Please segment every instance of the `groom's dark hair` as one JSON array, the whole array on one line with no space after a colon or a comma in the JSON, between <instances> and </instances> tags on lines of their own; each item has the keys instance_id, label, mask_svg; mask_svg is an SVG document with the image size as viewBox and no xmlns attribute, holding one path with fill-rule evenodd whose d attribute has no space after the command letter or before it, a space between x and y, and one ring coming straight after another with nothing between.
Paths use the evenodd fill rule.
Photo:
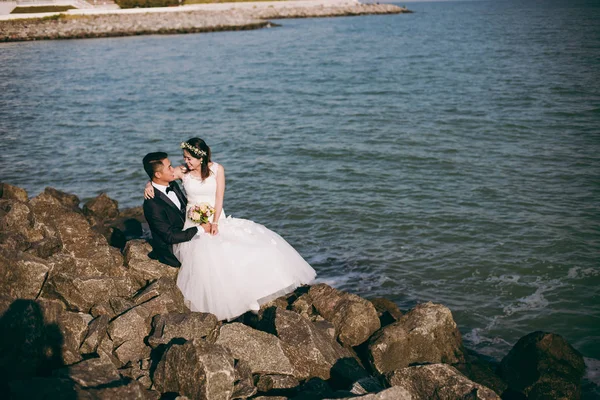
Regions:
<instances>
[{"instance_id":1,"label":"groom's dark hair","mask_svg":"<svg viewBox=\"0 0 600 400\"><path fill-rule=\"evenodd\" d=\"M168 157L168 154L164 152L155 152L149 153L143 158L143 163L144 169L152 181L154 177L155 172L161 171L163 167L162 161Z\"/></svg>"}]
</instances>

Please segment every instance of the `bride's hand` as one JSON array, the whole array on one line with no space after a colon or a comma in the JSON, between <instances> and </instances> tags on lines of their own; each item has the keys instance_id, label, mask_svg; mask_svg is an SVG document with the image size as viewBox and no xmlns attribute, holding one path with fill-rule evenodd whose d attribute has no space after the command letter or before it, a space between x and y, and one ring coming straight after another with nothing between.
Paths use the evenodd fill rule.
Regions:
<instances>
[{"instance_id":1,"label":"bride's hand","mask_svg":"<svg viewBox=\"0 0 600 400\"><path fill-rule=\"evenodd\" d=\"M211 235L215 235L218 234L218 224L216 223L212 223L211 226Z\"/></svg>"},{"instance_id":2,"label":"bride's hand","mask_svg":"<svg viewBox=\"0 0 600 400\"><path fill-rule=\"evenodd\" d=\"M151 183L152 182L148 182L145 187L144 194L144 198L146 199L150 199L154 198L154 188Z\"/></svg>"}]
</instances>

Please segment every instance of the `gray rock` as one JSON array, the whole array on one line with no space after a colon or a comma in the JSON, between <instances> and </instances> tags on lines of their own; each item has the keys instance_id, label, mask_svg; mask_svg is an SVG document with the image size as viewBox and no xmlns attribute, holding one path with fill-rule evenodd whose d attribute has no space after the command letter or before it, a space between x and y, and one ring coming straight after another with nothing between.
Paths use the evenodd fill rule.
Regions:
<instances>
[{"instance_id":1,"label":"gray rock","mask_svg":"<svg viewBox=\"0 0 600 400\"><path fill-rule=\"evenodd\" d=\"M74 209L78 209L78 207L80 202L79 198L75 195L64 192L50 187L46 187L43 193L56 199L59 203L68 208Z\"/></svg>"},{"instance_id":2,"label":"gray rock","mask_svg":"<svg viewBox=\"0 0 600 400\"><path fill-rule=\"evenodd\" d=\"M333 323L336 328L337 338L341 343L350 346L357 346L364 342L376 331L381 327L378 315L376 310L372 303L355 295L341 292L324 284L320 284L311 287L308 293L314 306L320 315L329 321Z\"/></svg>"},{"instance_id":3,"label":"gray rock","mask_svg":"<svg viewBox=\"0 0 600 400\"><path fill-rule=\"evenodd\" d=\"M71 379L83 387L92 387L114 383L121 383L121 377L112 363L104 359L96 358L85 360L66 368L60 369L53 372L54 376L67 378Z\"/></svg>"},{"instance_id":4,"label":"gray rock","mask_svg":"<svg viewBox=\"0 0 600 400\"><path fill-rule=\"evenodd\" d=\"M378 393L370 394L358 397L336 398L339 400L348 400L352 399L369 400L415 400L420 399L414 397L405 389L401 387L394 387L383 390ZM333 400L331 399L325 399L328 400ZM434 399L433 397L429 399Z\"/></svg>"},{"instance_id":5,"label":"gray rock","mask_svg":"<svg viewBox=\"0 0 600 400\"><path fill-rule=\"evenodd\" d=\"M105 360L113 364L117 368L122 367L122 363L113 353L114 343L111 339L107 334L100 340L96 351L98 355L101 359Z\"/></svg>"},{"instance_id":6,"label":"gray rock","mask_svg":"<svg viewBox=\"0 0 600 400\"><path fill-rule=\"evenodd\" d=\"M465 364L454 364L453 366L469 379L481 385L491 389L498 394L502 394L508 387L508 386L497 373L499 363L488 356L481 355L474 351L469 349L465 349Z\"/></svg>"},{"instance_id":7,"label":"gray rock","mask_svg":"<svg viewBox=\"0 0 600 400\"><path fill-rule=\"evenodd\" d=\"M149 285L133 297L133 302L137 305L141 306L146 309L151 316L160 314L177 313L181 313L189 311L185 305L183 296L176 284L175 280L164 277Z\"/></svg>"},{"instance_id":8,"label":"gray rock","mask_svg":"<svg viewBox=\"0 0 600 400\"><path fill-rule=\"evenodd\" d=\"M101 220L116 218L119 214L118 206L118 202L112 199L105 194L107 193L102 193L95 198L90 200L84 204L83 209L83 213L86 215L95 217Z\"/></svg>"},{"instance_id":9,"label":"gray rock","mask_svg":"<svg viewBox=\"0 0 600 400\"><path fill-rule=\"evenodd\" d=\"M59 316L58 321L58 325L62 334L63 341L62 346L62 359L66 365L74 364L82 359L79 349L87 332L89 323L93 317L89 314L70 312L66 311Z\"/></svg>"},{"instance_id":10,"label":"gray rock","mask_svg":"<svg viewBox=\"0 0 600 400\"><path fill-rule=\"evenodd\" d=\"M293 302L291 306L291 310L292 310L303 317L312 321L316 321L315 320L318 314L313 305L311 299L309 295L305 293L301 295Z\"/></svg>"},{"instance_id":11,"label":"gray rock","mask_svg":"<svg viewBox=\"0 0 600 400\"><path fill-rule=\"evenodd\" d=\"M81 345L80 350L81 354L87 354L96 353L97 350L100 343L104 338L107 334L107 329L109 321L109 317L106 315L100 315L93 320L89 323L87 332L83 342Z\"/></svg>"},{"instance_id":12,"label":"gray rock","mask_svg":"<svg viewBox=\"0 0 600 400\"><path fill-rule=\"evenodd\" d=\"M387 299L383 298L376 298L368 300L374 305L377 312L383 327L389 324L399 320L403 315L398 306L393 302Z\"/></svg>"},{"instance_id":13,"label":"gray rock","mask_svg":"<svg viewBox=\"0 0 600 400\"><path fill-rule=\"evenodd\" d=\"M410 365L414 363L464 363L464 358L462 346L462 339L449 309L442 305L430 303L418 305L408 313L401 317L399 321L383 328L370 339L368 346L369 357L373 369L379 373L387 373Z\"/></svg>"},{"instance_id":14,"label":"gray rock","mask_svg":"<svg viewBox=\"0 0 600 400\"><path fill-rule=\"evenodd\" d=\"M276 309L274 313L274 323L277 335L281 342L283 351L294 367L294 376L303 380L316 377L326 380L330 379L332 369L337 362L345 358L353 359L352 353L345 349L323 331L316 328L311 321L291 311Z\"/></svg>"},{"instance_id":15,"label":"gray rock","mask_svg":"<svg viewBox=\"0 0 600 400\"><path fill-rule=\"evenodd\" d=\"M5 199L17 200L23 202L28 202L28 197L27 193L24 189L11 185L7 183L0 183L0 198Z\"/></svg>"},{"instance_id":16,"label":"gray rock","mask_svg":"<svg viewBox=\"0 0 600 400\"><path fill-rule=\"evenodd\" d=\"M137 363L133 363L127 367L122 368L118 370L119 374L124 377L138 381L144 388L149 389L152 387L152 381L150 377L150 371L146 369L142 369L140 365L141 361Z\"/></svg>"},{"instance_id":17,"label":"gray rock","mask_svg":"<svg viewBox=\"0 0 600 400\"><path fill-rule=\"evenodd\" d=\"M80 400L104 400L125 399L140 400L159 399L158 393L146 390L141 383L134 380L135 381L123 382L117 386L109 385L105 387L91 388L86 388L78 391L76 399Z\"/></svg>"},{"instance_id":18,"label":"gray rock","mask_svg":"<svg viewBox=\"0 0 600 400\"><path fill-rule=\"evenodd\" d=\"M228 349L235 359L247 361L254 374L270 374L293 375L295 371L283 349L282 343L276 336L260 331L254 329L240 323L232 323L224 325L220 328L220 333L216 343Z\"/></svg>"},{"instance_id":19,"label":"gray rock","mask_svg":"<svg viewBox=\"0 0 600 400\"><path fill-rule=\"evenodd\" d=\"M63 251L72 261L68 262L63 259L56 259L57 271L80 276L109 276L113 277L124 276L126 271L123 267L123 259L119 250L109 246L106 238L92 229L84 215L77 211L67 207L55 198L45 193L43 193L32 199L30 203L34 213L37 228L49 232L55 232L63 247Z\"/></svg>"},{"instance_id":20,"label":"gray rock","mask_svg":"<svg viewBox=\"0 0 600 400\"><path fill-rule=\"evenodd\" d=\"M108 301L109 306L112 310L112 314L115 316L119 315L136 306L135 302L129 299L121 297L111 297Z\"/></svg>"},{"instance_id":21,"label":"gray rock","mask_svg":"<svg viewBox=\"0 0 600 400\"><path fill-rule=\"evenodd\" d=\"M94 305L112 297L129 297L138 290L139 286L136 282L129 277L91 276L75 276L65 273L58 273L53 275L47 281L42 291L42 296L49 298L60 299L72 310L85 312L89 312Z\"/></svg>"},{"instance_id":22,"label":"gray rock","mask_svg":"<svg viewBox=\"0 0 600 400\"><path fill-rule=\"evenodd\" d=\"M326 334L328 336L335 340L336 338L335 326L330 322L326 320L319 320L313 322L314 326L322 332Z\"/></svg>"},{"instance_id":23,"label":"gray rock","mask_svg":"<svg viewBox=\"0 0 600 400\"><path fill-rule=\"evenodd\" d=\"M576 350L560 335L538 331L529 334L521 338L504 358L501 362L500 374L506 381L511 389L523 393L531 400L544 399L577 399L581 397L581 382L585 369L585 365L582 355Z\"/></svg>"},{"instance_id":24,"label":"gray rock","mask_svg":"<svg viewBox=\"0 0 600 400\"><path fill-rule=\"evenodd\" d=\"M34 299L38 297L46 280L50 267L46 261L42 259L26 253L17 253L8 258L6 253L0 252L0 291L5 294L14 298Z\"/></svg>"},{"instance_id":25,"label":"gray rock","mask_svg":"<svg viewBox=\"0 0 600 400\"><path fill-rule=\"evenodd\" d=\"M29 235L29 231L34 227L34 217L29 205L25 203L16 200L0 199L0 231L11 232L19 232L27 236Z\"/></svg>"},{"instance_id":26,"label":"gray rock","mask_svg":"<svg viewBox=\"0 0 600 400\"><path fill-rule=\"evenodd\" d=\"M113 343L114 349L114 354L122 365L149 357L151 349L146 345L144 339L150 332L150 322L152 317L145 308L139 306L131 309L116 318L109 323L107 331Z\"/></svg>"},{"instance_id":27,"label":"gray rock","mask_svg":"<svg viewBox=\"0 0 600 400\"><path fill-rule=\"evenodd\" d=\"M252 396L257 393L257 389L254 384L254 378L253 380L252 370L250 366L246 361L242 360L238 360L235 364L235 370L234 389L232 397L234 399L244 399Z\"/></svg>"},{"instance_id":28,"label":"gray rock","mask_svg":"<svg viewBox=\"0 0 600 400\"><path fill-rule=\"evenodd\" d=\"M153 375L154 386L162 393L175 392L193 399L228 399L232 396L235 376L234 367L234 361L230 354L222 345L191 341L181 345L173 345L166 350Z\"/></svg>"},{"instance_id":29,"label":"gray rock","mask_svg":"<svg viewBox=\"0 0 600 400\"><path fill-rule=\"evenodd\" d=\"M445 364L432 364L398 369L386 375L391 386L404 388L414 399L462 399L485 400L500 400L500 397L492 390L469 380L453 367Z\"/></svg>"},{"instance_id":30,"label":"gray rock","mask_svg":"<svg viewBox=\"0 0 600 400\"><path fill-rule=\"evenodd\" d=\"M267 392L276 389L290 389L299 386L299 381L294 376L284 375L261 375L257 383L257 389L261 392Z\"/></svg>"},{"instance_id":31,"label":"gray rock","mask_svg":"<svg viewBox=\"0 0 600 400\"><path fill-rule=\"evenodd\" d=\"M175 279L178 273L178 269L171 267L160 262L149 258L147 254L151 251L151 247L145 240L131 240L127 242L124 251L124 265L129 269L130 273L146 281L155 280L164 277Z\"/></svg>"},{"instance_id":32,"label":"gray rock","mask_svg":"<svg viewBox=\"0 0 600 400\"><path fill-rule=\"evenodd\" d=\"M253 397L253 400L288 400L288 397L282 396L260 396L256 397Z\"/></svg>"},{"instance_id":33,"label":"gray rock","mask_svg":"<svg viewBox=\"0 0 600 400\"><path fill-rule=\"evenodd\" d=\"M151 347L155 348L163 344L167 344L176 338L181 338L187 341L195 339L200 340L212 334L217 328L218 321L215 315L206 313L171 313L169 314L163 314L154 316L152 323L152 335L148 338L148 342Z\"/></svg>"}]
</instances>

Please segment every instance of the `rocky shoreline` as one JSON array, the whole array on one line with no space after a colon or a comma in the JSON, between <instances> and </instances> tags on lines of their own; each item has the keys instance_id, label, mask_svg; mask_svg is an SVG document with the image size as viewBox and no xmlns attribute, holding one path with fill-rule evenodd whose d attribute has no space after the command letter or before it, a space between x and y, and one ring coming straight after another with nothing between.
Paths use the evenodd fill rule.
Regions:
<instances>
[{"instance_id":1,"label":"rocky shoreline","mask_svg":"<svg viewBox=\"0 0 600 400\"><path fill-rule=\"evenodd\" d=\"M173 34L256 29L274 26L268 19L352 16L375 14L394 14L411 12L408 9L389 4L362 4L358 3L323 5L318 3L310 7L305 6L238 8L223 10L186 10L182 7L180 12L108 13L89 15L64 13L42 18L20 19L0 21L0 42L7 42L40 40L127 36L151 34Z\"/></svg>"},{"instance_id":2,"label":"rocky shoreline","mask_svg":"<svg viewBox=\"0 0 600 400\"><path fill-rule=\"evenodd\" d=\"M427 303L402 311L392 302L382 298L369 300L320 284L300 288L261 307L257 315L248 313L232 322L219 322L213 314L189 312L175 283L178 270L148 258L149 244L140 238L144 221L140 208L119 210L117 202L102 194L81 206L78 197L50 188L30 199L24 189L0 182L0 392L5 398L100 399L321 399L409 400L414 399L580 399L581 381L585 368L582 356L558 335L538 331L521 338L499 364L465 348L450 309L440 304Z\"/></svg>"}]
</instances>

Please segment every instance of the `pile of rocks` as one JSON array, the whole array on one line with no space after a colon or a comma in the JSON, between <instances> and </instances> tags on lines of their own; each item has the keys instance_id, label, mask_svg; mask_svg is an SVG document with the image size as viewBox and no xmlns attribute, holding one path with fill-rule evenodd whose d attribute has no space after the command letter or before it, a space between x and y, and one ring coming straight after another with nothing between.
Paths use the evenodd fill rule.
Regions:
<instances>
[{"instance_id":1,"label":"pile of rocks","mask_svg":"<svg viewBox=\"0 0 600 400\"><path fill-rule=\"evenodd\" d=\"M349 4L325 6L317 4L311 7L262 7L231 9L218 11L200 10L190 10L177 12L111 13L95 15L77 15L63 14L50 17L33 19L20 19L0 21L0 42L36 40L124 36L148 34L161 34L211 32L216 31L257 29L276 25L265 19L346 16L373 14L393 14L409 12L404 8L389 4L357 4Z\"/></svg>"},{"instance_id":2,"label":"pile of rocks","mask_svg":"<svg viewBox=\"0 0 600 400\"><path fill-rule=\"evenodd\" d=\"M7 184L0 185L0 392L14 398L153 399L183 396L192 399L313 399L336 398L391 399L488 399L511 398L547 399L578 399L584 367L582 356L558 335L536 332L522 338L498 366L463 348L461 336L449 310L441 304L426 303L404 313L393 303L384 299L367 300L322 284L303 287L262 307L257 315L247 314L232 322L219 322L213 314L189 312L174 281L178 270L148 259L149 245L141 239L126 240L139 234L139 210L118 211L117 203L103 194L80 208L78 197L49 188L30 200L24 190ZM121 248L108 244L114 239Z\"/></svg>"}]
</instances>

